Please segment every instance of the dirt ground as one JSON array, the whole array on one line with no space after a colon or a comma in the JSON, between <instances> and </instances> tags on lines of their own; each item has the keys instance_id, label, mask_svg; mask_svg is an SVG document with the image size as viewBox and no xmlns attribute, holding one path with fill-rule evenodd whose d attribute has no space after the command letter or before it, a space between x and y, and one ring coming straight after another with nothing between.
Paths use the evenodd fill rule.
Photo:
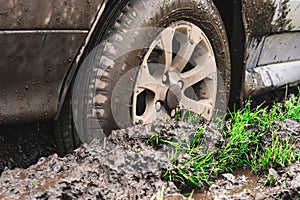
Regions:
<instances>
[{"instance_id":1,"label":"dirt ground","mask_svg":"<svg viewBox=\"0 0 300 200\"><path fill-rule=\"evenodd\" d=\"M165 188L165 199L184 199L184 197L179 197L177 193L180 192L173 182L162 179L162 174L166 168L171 170L172 166L168 158L172 149L163 147L154 150L145 144L146 139L155 133L171 134L185 140L195 133L196 126L185 122L164 122L158 121L151 125L134 127L124 130L113 131L109 140L104 142L96 141L89 145L84 144L73 153L61 158L54 154L55 146L47 134L30 132L29 137L22 132L17 134L20 139L13 143L14 131L9 129L4 131L0 134L1 143L0 156L1 169L7 167L2 173L0 180L0 199L152 199L157 191ZM298 162L289 167L279 170L270 169L269 172L274 180L271 185L264 186L268 178L266 174L255 175L248 169L240 169L233 174L227 173L222 175L209 187L196 190L193 196L194 199L300 199L300 163ZM277 124L277 130L282 136L289 135L300 136L300 123L289 120ZM222 135L210 130L205 135L205 142L206 150L210 150ZM23 167L28 169L17 168L9 170L15 167ZM37 164L29 165L38 160Z\"/></svg>"}]
</instances>

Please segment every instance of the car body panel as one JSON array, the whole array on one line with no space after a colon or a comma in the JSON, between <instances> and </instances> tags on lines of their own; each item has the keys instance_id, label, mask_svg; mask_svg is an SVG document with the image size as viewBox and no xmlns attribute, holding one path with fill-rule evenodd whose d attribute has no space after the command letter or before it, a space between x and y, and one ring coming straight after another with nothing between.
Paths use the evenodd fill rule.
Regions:
<instances>
[{"instance_id":1,"label":"car body panel","mask_svg":"<svg viewBox=\"0 0 300 200\"><path fill-rule=\"evenodd\" d=\"M300 0L243 0L243 6L244 24L246 33L248 37L261 37L267 35L271 33L276 33L296 31L300 31Z\"/></svg>"},{"instance_id":2,"label":"car body panel","mask_svg":"<svg viewBox=\"0 0 300 200\"><path fill-rule=\"evenodd\" d=\"M254 68L254 69L246 71L245 86L246 90L244 92L245 96L253 96L257 95L285 86L291 86L299 84L300 74L300 60L294 61L281 63L277 63L263 66Z\"/></svg>"},{"instance_id":3,"label":"car body panel","mask_svg":"<svg viewBox=\"0 0 300 200\"><path fill-rule=\"evenodd\" d=\"M262 66L270 64L295 61L300 59L300 32L286 32L288 33L274 34L269 36L264 39L264 43L262 48L261 51L257 65L258 66Z\"/></svg>"},{"instance_id":4,"label":"car body panel","mask_svg":"<svg viewBox=\"0 0 300 200\"><path fill-rule=\"evenodd\" d=\"M272 22L272 27L271 32L275 33L277 32L298 31L300 30L300 1L298 0L276 0L273 2L275 9L276 7Z\"/></svg>"},{"instance_id":5,"label":"car body panel","mask_svg":"<svg viewBox=\"0 0 300 200\"><path fill-rule=\"evenodd\" d=\"M56 115L61 101L61 91L70 69L85 43L91 29L96 19L97 14L103 3L103 0L74 1L65 1L55 0L49 1L43 0L39 1L31 0L10 0L8 1L0 0L0 51L1 55L0 64L0 124L15 123L29 121L37 121L53 119Z\"/></svg>"},{"instance_id":6,"label":"car body panel","mask_svg":"<svg viewBox=\"0 0 300 200\"><path fill-rule=\"evenodd\" d=\"M27 119L32 120L43 120L53 117L56 113L60 92L59 90L71 64L87 33L83 32L68 32L64 31L52 32L47 31L33 32L19 32L9 33L0 32L0 48L1 56L7 59L0 59L1 72L0 79L0 123L13 123L20 120L23 121Z\"/></svg>"},{"instance_id":7,"label":"car body panel","mask_svg":"<svg viewBox=\"0 0 300 200\"><path fill-rule=\"evenodd\" d=\"M66 1L56 0L0 0L0 30L16 30L29 29L33 30L46 29L70 29L75 30L80 29L90 29L97 13L101 6L103 1L101 0L90 0L82 1L70 0Z\"/></svg>"},{"instance_id":8,"label":"car body panel","mask_svg":"<svg viewBox=\"0 0 300 200\"><path fill-rule=\"evenodd\" d=\"M289 32L296 32L300 31L300 1L298 0L243 0L243 14L246 38L245 47L245 57L246 69L252 69L262 65L273 64L277 62L284 62L292 60L290 59L296 60L300 57L297 51L293 51L292 48L288 50L292 50L293 58L286 53L288 51L282 51L281 47L290 48L286 45L280 44L281 40L286 44L299 43L298 35L297 33L293 34ZM274 42L279 42L278 45L274 43L272 48L268 48ZM273 59L269 57L267 59L266 55L274 55Z\"/></svg>"},{"instance_id":9,"label":"car body panel","mask_svg":"<svg viewBox=\"0 0 300 200\"><path fill-rule=\"evenodd\" d=\"M243 99L249 96L258 95L289 84L294 84L300 82L300 76L294 76L300 73L300 68L299 64L300 56L299 50L300 40L300 0L267 0L263 1L255 0L243 0L243 8L244 22L246 37L245 48L244 75L245 79L243 82L242 92Z\"/></svg>"}]
</instances>

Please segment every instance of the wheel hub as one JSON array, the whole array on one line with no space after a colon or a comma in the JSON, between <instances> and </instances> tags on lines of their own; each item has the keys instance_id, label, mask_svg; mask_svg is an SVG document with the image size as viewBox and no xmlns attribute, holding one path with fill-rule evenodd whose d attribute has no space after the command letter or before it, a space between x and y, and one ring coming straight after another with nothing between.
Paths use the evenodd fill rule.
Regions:
<instances>
[{"instance_id":1,"label":"wheel hub","mask_svg":"<svg viewBox=\"0 0 300 200\"><path fill-rule=\"evenodd\" d=\"M177 106L179 106L181 99L182 93L181 88L177 85L171 85L168 90L166 96L166 103L169 110L171 111L175 109L176 109Z\"/></svg>"}]
</instances>

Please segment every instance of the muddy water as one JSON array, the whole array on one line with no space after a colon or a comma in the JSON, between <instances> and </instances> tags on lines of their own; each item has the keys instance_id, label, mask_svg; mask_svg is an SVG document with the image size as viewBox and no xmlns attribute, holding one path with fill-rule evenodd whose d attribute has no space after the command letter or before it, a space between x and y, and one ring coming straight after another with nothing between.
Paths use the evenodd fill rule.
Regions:
<instances>
[{"instance_id":1,"label":"muddy water","mask_svg":"<svg viewBox=\"0 0 300 200\"><path fill-rule=\"evenodd\" d=\"M205 191L198 192L194 195L194 199L204 200L217 199L215 200L224 199L250 200L281 199L300 199L300 166L298 162L283 170L277 171L273 170L277 177L275 182L273 186L264 185L267 178L267 174L255 175L251 170L247 169L239 170L233 174L228 173L221 176L221 178L216 181Z\"/></svg>"}]
</instances>

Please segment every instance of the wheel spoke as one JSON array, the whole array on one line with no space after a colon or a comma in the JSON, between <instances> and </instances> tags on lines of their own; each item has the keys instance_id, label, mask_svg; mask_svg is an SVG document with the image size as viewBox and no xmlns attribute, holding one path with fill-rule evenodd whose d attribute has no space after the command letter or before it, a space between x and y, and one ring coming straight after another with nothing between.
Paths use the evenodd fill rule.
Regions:
<instances>
[{"instance_id":1,"label":"wheel spoke","mask_svg":"<svg viewBox=\"0 0 300 200\"><path fill-rule=\"evenodd\" d=\"M191 111L197 114L202 115L205 119L210 120L213 113L214 104L212 100L210 99L205 99L197 101L196 101L185 96L183 96L180 103L181 108L184 109Z\"/></svg>"},{"instance_id":2,"label":"wheel spoke","mask_svg":"<svg viewBox=\"0 0 300 200\"><path fill-rule=\"evenodd\" d=\"M182 45L176 57L174 58L173 63L173 69L179 71L177 72L181 72L183 70L190 60L191 57L194 51L195 45L189 43L189 41L187 41L184 45L183 47Z\"/></svg>"},{"instance_id":3,"label":"wheel spoke","mask_svg":"<svg viewBox=\"0 0 300 200\"><path fill-rule=\"evenodd\" d=\"M172 60L173 46L172 44L175 31L174 30L169 28L170 29L166 29L161 33L159 38L158 39L158 46L162 49L164 50L164 56L166 69L168 69L170 68L172 64Z\"/></svg>"},{"instance_id":4,"label":"wheel spoke","mask_svg":"<svg viewBox=\"0 0 300 200\"><path fill-rule=\"evenodd\" d=\"M182 81L183 79L185 83L185 88L192 86L197 83L212 75L216 73L215 62L213 57L211 56L209 56L206 60L206 62L200 65L200 64L196 66L192 69L188 71L181 74Z\"/></svg>"},{"instance_id":5,"label":"wheel spoke","mask_svg":"<svg viewBox=\"0 0 300 200\"><path fill-rule=\"evenodd\" d=\"M202 33L198 31L200 30L199 29L191 27L187 27L187 35L181 38L181 39L179 42L181 43L181 47L179 50L179 51L173 61L173 68L178 71L181 72L189 62L197 44L201 41L201 37Z\"/></svg>"}]
</instances>

